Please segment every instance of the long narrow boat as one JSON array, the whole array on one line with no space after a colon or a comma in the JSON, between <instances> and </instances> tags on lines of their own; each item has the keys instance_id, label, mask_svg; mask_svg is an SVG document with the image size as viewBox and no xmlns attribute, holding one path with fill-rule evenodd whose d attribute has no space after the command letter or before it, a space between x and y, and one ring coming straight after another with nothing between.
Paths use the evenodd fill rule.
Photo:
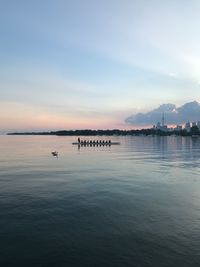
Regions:
<instances>
[{"instance_id":1,"label":"long narrow boat","mask_svg":"<svg viewBox=\"0 0 200 267\"><path fill-rule=\"evenodd\" d=\"M93 145L98 146L96 145L101 146L105 146L116 145L120 145L120 142L109 142L111 143L107 142L106 144L106 142L102 143L104 142L98 143L100 142L96 143L98 142L93 143L95 142L89 143L85 142L87 143L82 142L84 143L80 142L73 142L72 145L88 146Z\"/></svg>"}]
</instances>

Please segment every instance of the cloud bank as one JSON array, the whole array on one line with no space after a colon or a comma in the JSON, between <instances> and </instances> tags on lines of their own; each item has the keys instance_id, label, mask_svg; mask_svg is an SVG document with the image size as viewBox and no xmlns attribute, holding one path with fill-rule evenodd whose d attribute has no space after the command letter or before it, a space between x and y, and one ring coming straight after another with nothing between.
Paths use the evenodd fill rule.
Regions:
<instances>
[{"instance_id":1,"label":"cloud bank","mask_svg":"<svg viewBox=\"0 0 200 267\"><path fill-rule=\"evenodd\" d=\"M168 103L169 104L163 104L161 105L157 108L149 112L145 113L139 113L129 116L131 117L126 118L125 122L134 125L146 125L155 124L159 121L161 121L162 114L164 111L165 117L165 123L168 124L179 124L184 123L188 121L200 121L200 105L197 101L193 101L185 104L177 108L176 105Z\"/></svg>"}]
</instances>

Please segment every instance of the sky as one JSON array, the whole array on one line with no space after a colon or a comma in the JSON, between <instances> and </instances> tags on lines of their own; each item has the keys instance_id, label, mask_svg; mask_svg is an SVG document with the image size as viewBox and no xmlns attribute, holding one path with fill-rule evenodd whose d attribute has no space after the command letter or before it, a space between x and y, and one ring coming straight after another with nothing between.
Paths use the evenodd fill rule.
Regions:
<instances>
[{"instance_id":1,"label":"sky","mask_svg":"<svg viewBox=\"0 0 200 267\"><path fill-rule=\"evenodd\" d=\"M109 129L118 128L122 129L137 128L139 124L130 124L126 122L126 118L133 114L150 111L165 103L170 103L180 106L187 102L200 100L200 0L170 0L166 1L154 0L65 0L0 0L0 132L27 130L87 129Z\"/></svg>"}]
</instances>

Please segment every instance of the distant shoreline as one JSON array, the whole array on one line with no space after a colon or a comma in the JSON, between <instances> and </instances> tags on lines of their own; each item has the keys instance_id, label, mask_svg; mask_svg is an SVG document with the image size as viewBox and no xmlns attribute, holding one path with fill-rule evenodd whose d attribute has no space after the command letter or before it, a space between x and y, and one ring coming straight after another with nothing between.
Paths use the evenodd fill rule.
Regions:
<instances>
[{"instance_id":1,"label":"distant shoreline","mask_svg":"<svg viewBox=\"0 0 200 267\"><path fill-rule=\"evenodd\" d=\"M188 132L184 129L179 131L176 130L172 131L167 131L167 132L157 129L151 129L131 130L121 130L117 129L109 130L92 130L88 129L82 130L62 130L58 131L42 132L19 132L7 133L7 135L41 135L68 136L101 136L105 135L110 136L200 136L200 131L195 130L194 132L192 128L190 132Z\"/></svg>"}]
</instances>

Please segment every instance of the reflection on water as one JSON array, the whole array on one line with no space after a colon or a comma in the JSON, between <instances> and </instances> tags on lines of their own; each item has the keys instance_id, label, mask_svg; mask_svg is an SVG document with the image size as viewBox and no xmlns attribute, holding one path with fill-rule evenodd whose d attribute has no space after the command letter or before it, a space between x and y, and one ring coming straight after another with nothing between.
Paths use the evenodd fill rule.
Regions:
<instances>
[{"instance_id":1,"label":"reflection on water","mask_svg":"<svg viewBox=\"0 0 200 267\"><path fill-rule=\"evenodd\" d=\"M0 158L0 209L1 213L0 228L0 243L1 247L0 266L153 266L198 266L200 259L200 182L199 177L200 165L200 138L182 137L112 137L113 141L121 142L121 146L86 146L78 147L71 144L77 138L71 137L39 136L0 136L1 151ZM51 151L59 151L58 158L52 156ZM110 136L103 139L110 140Z\"/></svg>"}]
</instances>

